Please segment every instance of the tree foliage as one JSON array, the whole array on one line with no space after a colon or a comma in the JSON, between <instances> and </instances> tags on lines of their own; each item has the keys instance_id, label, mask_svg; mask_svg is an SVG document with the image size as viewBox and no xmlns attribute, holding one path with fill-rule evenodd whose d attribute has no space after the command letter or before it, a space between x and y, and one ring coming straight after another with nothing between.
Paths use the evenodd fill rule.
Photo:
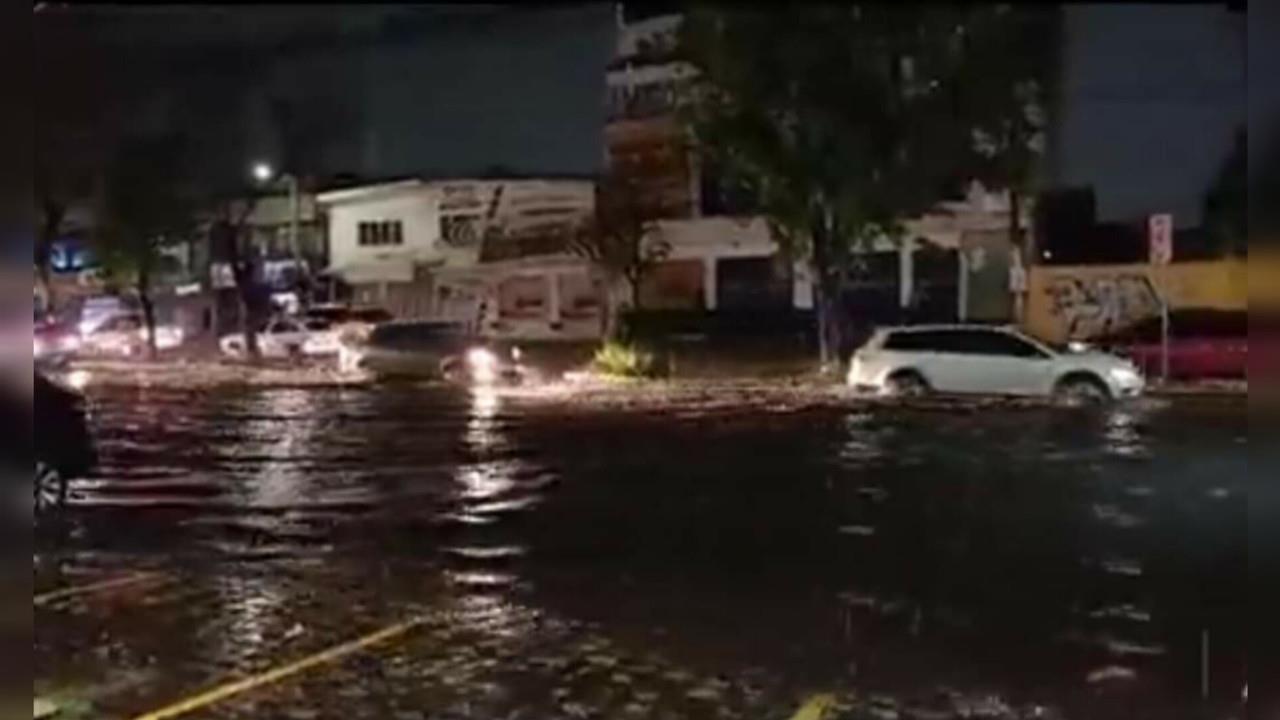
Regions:
<instances>
[{"instance_id":1,"label":"tree foliage","mask_svg":"<svg viewBox=\"0 0 1280 720\"><path fill-rule=\"evenodd\" d=\"M601 178L596 189L594 214L572 236L570 247L573 252L589 261L603 273L610 285L622 279L630 290L632 307L638 309L641 301L641 284L655 265L667 257L671 245L663 238L659 222L663 210L655 197L645 192L637 180L617 171L611 171ZM612 316L616 311L615 303L610 302L605 314ZM609 317L612 327L617 328L616 318Z\"/></svg>"},{"instance_id":2,"label":"tree foliage","mask_svg":"<svg viewBox=\"0 0 1280 720\"><path fill-rule=\"evenodd\" d=\"M962 38L964 59L953 90L961 122L972 130L972 165L963 169L991 188L1006 188L1026 193L1032 187L1046 149L1046 133L1060 79L1059 67L1061 27L1061 12L1053 7L996 5L973 10Z\"/></svg>"},{"instance_id":3,"label":"tree foliage","mask_svg":"<svg viewBox=\"0 0 1280 720\"><path fill-rule=\"evenodd\" d=\"M185 141L177 136L129 138L121 142L107 166L98 214L97 255L107 276L117 283L131 287L137 294L143 310L148 344L153 355L155 351L155 317L151 291L156 278L169 270L164 250L188 239L192 230L197 206L187 178Z\"/></svg>"},{"instance_id":4,"label":"tree foliage","mask_svg":"<svg viewBox=\"0 0 1280 720\"><path fill-rule=\"evenodd\" d=\"M817 277L817 309L824 359L841 343L834 302L850 255L876 236L899 237L902 220L920 214L960 189L959 177L972 137L956 97L964 71L964 37L974 12L962 6L806 4L786 9L701 6L690 11L681 30L681 56L693 65L697 75L683 93L682 113L697 151L714 159L758 198L762 211L777 236L791 252L809 258Z\"/></svg>"},{"instance_id":5,"label":"tree foliage","mask_svg":"<svg viewBox=\"0 0 1280 720\"><path fill-rule=\"evenodd\" d=\"M1241 255L1247 252L1247 231L1249 200L1246 160L1247 150L1247 132L1241 127L1235 134L1232 148L1204 198L1202 222L1208 238L1216 250L1224 254Z\"/></svg>"}]
</instances>

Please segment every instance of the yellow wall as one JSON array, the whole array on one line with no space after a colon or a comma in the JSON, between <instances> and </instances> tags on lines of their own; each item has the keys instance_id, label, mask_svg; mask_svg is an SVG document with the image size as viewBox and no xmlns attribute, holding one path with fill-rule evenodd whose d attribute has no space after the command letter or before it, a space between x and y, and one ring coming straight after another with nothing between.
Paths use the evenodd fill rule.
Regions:
<instances>
[{"instance_id":1,"label":"yellow wall","mask_svg":"<svg viewBox=\"0 0 1280 720\"><path fill-rule=\"evenodd\" d=\"M1259 248L1253 251L1250 261L1248 277L1249 288L1248 293L1251 306L1273 311L1280 306L1280 250L1268 248L1265 252Z\"/></svg>"},{"instance_id":2,"label":"yellow wall","mask_svg":"<svg viewBox=\"0 0 1280 720\"><path fill-rule=\"evenodd\" d=\"M1053 342L1093 337L1123 328L1139 320L1158 314L1160 294L1168 298L1171 308L1205 308L1246 310L1248 306L1249 276L1245 260L1231 259L1215 261L1180 263L1159 267L1144 264L1083 266L1035 266L1029 273L1024 327L1034 335Z\"/></svg>"}]
</instances>

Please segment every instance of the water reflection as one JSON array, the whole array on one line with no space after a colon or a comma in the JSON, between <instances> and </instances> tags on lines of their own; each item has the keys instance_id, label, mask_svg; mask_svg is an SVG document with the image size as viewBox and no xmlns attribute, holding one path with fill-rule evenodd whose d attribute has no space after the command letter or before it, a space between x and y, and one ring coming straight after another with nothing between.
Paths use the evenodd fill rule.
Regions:
<instances>
[{"instance_id":1,"label":"water reflection","mask_svg":"<svg viewBox=\"0 0 1280 720\"><path fill-rule=\"evenodd\" d=\"M408 591L400 601L452 606L459 624L488 633L515 626L535 646L546 641L545 628L530 619L558 617L618 641L629 636L639 655L660 652L671 662L718 671L746 653L769 680L846 677L849 665L924 686L960 667L966 682L1033 686L1040 697L1058 697L1137 677L1185 690L1169 667L1195 666L1185 636L1200 632L1209 603L1200 595L1243 550L1228 520L1245 499L1244 465L1227 462L1245 419L1129 406L1088 413L976 408L968 411L841 407L768 414L732 407L723 416L684 421L667 412L592 411L587 402L548 411L487 389L435 394L397 390L356 394L357 403L316 391L274 391L210 398L135 396L114 404L105 461L110 476L143 487L198 478L226 492L215 512L133 514L88 530L80 542L108 544L143 523L172 524L171 535L147 546L182 550L196 514L213 521L273 529L339 491L368 495L406 512L372 513L351 533L351 514L333 514L320 529L337 552L360 559L343 570L354 588L380 582L366 539L388 540L377 548L428 558L426 572L449 583L449 591L427 599ZM282 608L280 587L247 579L212 613L209 632L232 638L215 655L288 637L295 624ZM111 433L152 416L172 419L162 426L144 422L153 439L145 448ZM605 678L582 680L579 702L590 709ZM450 518L438 536L422 532L423 505L433 521ZM330 618L341 628L345 607ZM1218 652L1236 652L1228 638ZM978 647L984 664L969 663ZM633 667L625 678L648 677Z\"/></svg>"},{"instance_id":2,"label":"water reflection","mask_svg":"<svg viewBox=\"0 0 1280 720\"><path fill-rule=\"evenodd\" d=\"M318 404L321 395L301 389L275 391L261 394L252 406L252 416L245 424L244 431L247 443L262 446L262 459L256 463L259 470L246 486L248 506L256 508L288 508L314 498L313 474L306 471L306 461L323 453L317 445L324 414Z\"/></svg>"},{"instance_id":3,"label":"water reflection","mask_svg":"<svg viewBox=\"0 0 1280 720\"><path fill-rule=\"evenodd\" d=\"M1143 411L1121 406L1109 411L1106 419L1103 437L1106 450L1113 455L1128 458L1142 458L1149 457L1150 451L1142 430Z\"/></svg>"}]
</instances>

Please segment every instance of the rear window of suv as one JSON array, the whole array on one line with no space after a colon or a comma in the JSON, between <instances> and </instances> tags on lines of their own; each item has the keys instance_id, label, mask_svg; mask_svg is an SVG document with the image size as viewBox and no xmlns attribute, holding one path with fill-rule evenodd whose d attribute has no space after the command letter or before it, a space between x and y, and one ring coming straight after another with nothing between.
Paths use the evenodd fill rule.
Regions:
<instances>
[{"instance_id":1,"label":"rear window of suv","mask_svg":"<svg viewBox=\"0 0 1280 720\"><path fill-rule=\"evenodd\" d=\"M897 331L889 334L883 345L884 350L901 351L916 351L939 352L956 351L956 345L952 337L954 333L942 331Z\"/></svg>"},{"instance_id":2,"label":"rear window of suv","mask_svg":"<svg viewBox=\"0 0 1280 720\"><path fill-rule=\"evenodd\" d=\"M1024 357L1036 357L1044 355L1034 345L1005 332L977 329L969 330L957 329L953 330L919 331L902 331L891 333L886 339L883 346L885 350L897 351L938 352L977 355Z\"/></svg>"}]
</instances>

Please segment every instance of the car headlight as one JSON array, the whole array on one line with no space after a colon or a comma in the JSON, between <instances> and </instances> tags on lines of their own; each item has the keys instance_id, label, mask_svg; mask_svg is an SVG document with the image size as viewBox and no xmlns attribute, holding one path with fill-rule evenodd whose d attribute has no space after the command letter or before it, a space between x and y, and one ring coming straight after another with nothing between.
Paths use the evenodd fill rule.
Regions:
<instances>
[{"instance_id":1,"label":"car headlight","mask_svg":"<svg viewBox=\"0 0 1280 720\"><path fill-rule=\"evenodd\" d=\"M74 351L79 349L81 345L81 341L80 338L74 335L65 335L59 339L59 346L62 350L69 351Z\"/></svg>"},{"instance_id":2,"label":"car headlight","mask_svg":"<svg viewBox=\"0 0 1280 720\"><path fill-rule=\"evenodd\" d=\"M1117 367L1111 369L1109 372L1111 379L1118 384L1127 385L1136 384L1141 381L1141 375L1136 369L1128 367Z\"/></svg>"},{"instance_id":3,"label":"car headlight","mask_svg":"<svg viewBox=\"0 0 1280 720\"><path fill-rule=\"evenodd\" d=\"M496 365L497 360L494 354L489 350L485 348L471 348L467 354L467 362L473 369L484 368L492 369Z\"/></svg>"},{"instance_id":4,"label":"car headlight","mask_svg":"<svg viewBox=\"0 0 1280 720\"><path fill-rule=\"evenodd\" d=\"M497 359L493 352L485 348L472 348L466 355L467 362L473 378L478 382L485 383L492 382L496 377Z\"/></svg>"}]
</instances>

